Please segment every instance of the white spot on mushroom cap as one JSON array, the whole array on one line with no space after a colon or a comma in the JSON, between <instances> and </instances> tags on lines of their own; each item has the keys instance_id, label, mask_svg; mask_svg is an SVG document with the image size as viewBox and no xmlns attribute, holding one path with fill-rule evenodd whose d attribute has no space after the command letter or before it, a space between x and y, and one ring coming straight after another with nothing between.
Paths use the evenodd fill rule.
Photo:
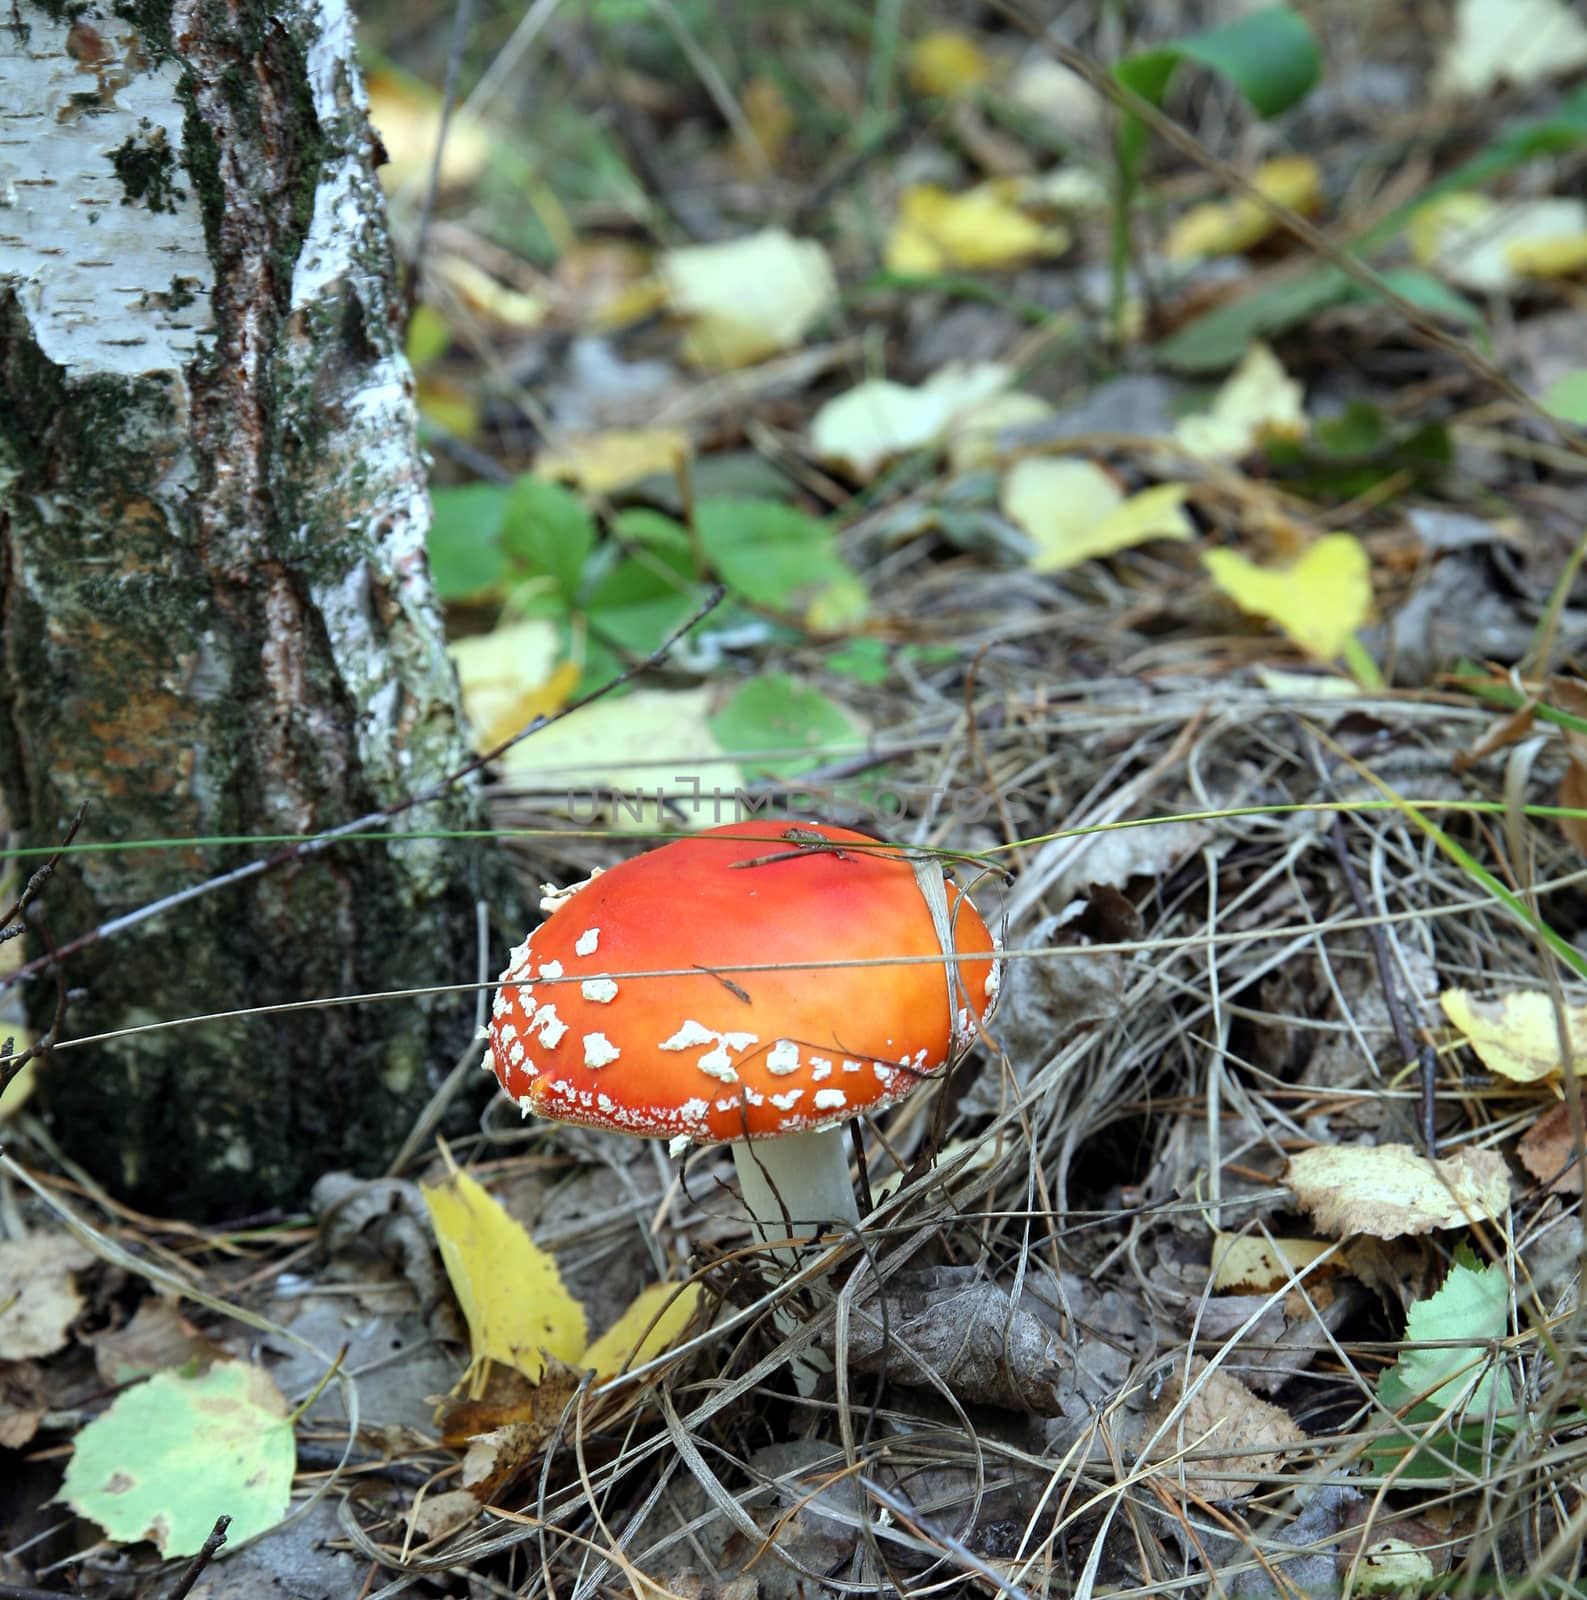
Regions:
<instances>
[{"instance_id":1,"label":"white spot on mushroom cap","mask_svg":"<svg viewBox=\"0 0 1587 1600\"><path fill-rule=\"evenodd\" d=\"M707 1101L699 1098L691 1098L680 1105L677 1109L677 1115L686 1122L695 1123L702 1121L707 1115L710 1109Z\"/></svg>"},{"instance_id":2,"label":"white spot on mushroom cap","mask_svg":"<svg viewBox=\"0 0 1587 1600\"><path fill-rule=\"evenodd\" d=\"M531 1026L538 1030L538 1038L544 1048L551 1049L556 1047L568 1030L568 1024L558 1017L554 1003L548 1002L536 1009L531 1021Z\"/></svg>"},{"instance_id":3,"label":"white spot on mushroom cap","mask_svg":"<svg viewBox=\"0 0 1587 1600\"><path fill-rule=\"evenodd\" d=\"M995 998L999 991L1001 979L1001 964L994 961L988 972L983 985L983 993L989 1001Z\"/></svg>"},{"instance_id":4,"label":"white spot on mushroom cap","mask_svg":"<svg viewBox=\"0 0 1587 1600\"><path fill-rule=\"evenodd\" d=\"M618 986L615 981L609 978L596 978L583 981L581 985L581 993L584 999L595 1003L608 1004L615 999L618 993Z\"/></svg>"},{"instance_id":5,"label":"white spot on mushroom cap","mask_svg":"<svg viewBox=\"0 0 1587 1600\"><path fill-rule=\"evenodd\" d=\"M773 1093L769 1095L770 1103L775 1107L784 1111L791 1110L804 1093L804 1089L793 1089L782 1093Z\"/></svg>"},{"instance_id":6,"label":"white spot on mushroom cap","mask_svg":"<svg viewBox=\"0 0 1587 1600\"><path fill-rule=\"evenodd\" d=\"M680 1051L699 1045L709 1044L718 1041L718 1035L694 1019L686 1019L672 1036L660 1043L659 1049L671 1051Z\"/></svg>"},{"instance_id":7,"label":"white spot on mushroom cap","mask_svg":"<svg viewBox=\"0 0 1587 1600\"><path fill-rule=\"evenodd\" d=\"M531 1098L527 1093L518 1097L517 1102L518 1107L523 1118L527 1118L531 1113L533 1108Z\"/></svg>"},{"instance_id":8,"label":"white spot on mushroom cap","mask_svg":"<svg viewBox=\"0 0 1587 1600\"><path fill-rule=\"evenodd\" d=\"M811 1055L811 1076L813 1080L820 1081L830 1076L832 1071L832 1063L829 1059Z\"/></svg>"},{"instance_id":9,"label":"white spot on mushroom cap","mask_svg":"<svg viewBox=\"0 0 1587 1600\"><path fill-rule=\"evenodd\" d=\"M584 1057L585 1065L593 1070L603 1067L619 1058L621 1052L602 1032L594 1032L583 1035Z\"/></svg>"},{"instance_id":10,"label":"white spot on mushroom cap","mask_svg":"<svg viewBox=\"0 0 1587 1600\"><path fill-rule=\"evenodd\" d=\"M541 885L542 895L539 906L542 913L549 916L556 912L567 901L594 882L606 869L594 868L587 878L562 889L548 882Z\"/></svg>"},{"instance_id":11,"label":"white spot on mushroom cap","mask_svg":"<svg viewBox=\"0 0 1587 1600\"><path fill-rule=\"evenodd\" d=\"M687 1134L678 1134L669 1139L668 1148L669 1155L675 1160L685 1155L692 1143L691 1137Z\"/></svg>"},{"instance_id":12,"label":"white spot on mushroom cap","mask_svg":"<svg viewBox=\"0 0 1587 1600\"><path fill-rule=\"evenodd\" d=\"M554 980L563 977L564 973L563 965L558 961L552 960L541 963L539 967L539 974L541 978Z\"/></svg>"},{"instance_id":13,"label":"white spot on mushroom cap","mask_svg":"<svg viewBox=\"0 0 1587 1600\"><path fill-rule=\"evenodd\" d=\"M727 1049L723 1044L718 1044L700 1057L697 1063L699 1070L711 1077L723 1082L738 1082L739 1078Z\"/></svg>"},{"instance_id":14,"label":"white spot on mushroom cap","mask_svg":"<svg viewBox=\"0 0 1587 1600\"><path fill-rule=\"evenodd\" d=\"M846 1107L847 1101L844 1091L836 1088L824 1088L814 1091L813 1106L818 1111L824 1111L842 1109Z\"/></svg>"},{"instance_id":15,"label":"white spot on mushroom cap","mask_svg":"<svg viewBox=\"0 0 1587 1600\"><path fill-rule=\"evenodd\" d=\"M786 1075L798 1070L800 1065L799 1048L793 1040L778 1039L768 1052L766 1059L767 1070L774 1075Z\"/></svg>"},{"instance_id":16,"label":"white spot on mushroom cap","mask_svg":"<svg viewBox=\"0 0 1587 1600\"><path fill-rule=\"evenodd\" d=\"M596 927L585 930L576 941L574 947L575 953L583 958L595 954L598 947L600 929Z\"/></svg>"},{"instance_id":17,"label":"white spot on mushroom cap","mask_svg":"<svg viewBox=\"0 0 1587 1600\"><path fill-rule=\"evenodd\" d=\"M847 1058L842 1061L842 1070L846 1073L857 1073L861 1071L863 1066L862 1062Z\"/></svg>"}]
</instances>

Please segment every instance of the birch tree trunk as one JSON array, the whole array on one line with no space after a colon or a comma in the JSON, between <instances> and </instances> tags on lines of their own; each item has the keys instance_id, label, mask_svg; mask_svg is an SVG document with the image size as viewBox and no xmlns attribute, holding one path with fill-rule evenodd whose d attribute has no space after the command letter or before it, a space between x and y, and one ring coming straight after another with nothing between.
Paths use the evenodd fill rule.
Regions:
<instances>
[{"instance_id":1,"label":"birch tree trunk","mask_svg":"<svg viewBox=\"0 0 1587 1600\"><path fill-rule=\"evenodd\" d=\"M82 840L121 841L300 833L328 828L422 789L468 758L424 555L427 501L370 133L345 0L7 0L0 21L0 790L29 843L51 843L86 802ZM56 1056L44 1072L46 1103L62 1145L117 1192L168 1211L234 1216L292 1199L329 1166L379 1167L470 1033L472 998L306 1011L133 1035ZM67 1037L212 1011L473 978L475 898L492 859L444 841L349 844L180 907L71 959ZM51 938L62 940L260 853L256 848L197 845L73 857L47 896ZM471 790L403 818L412 829L479 825Z\"/></svg>"}]
</instances>

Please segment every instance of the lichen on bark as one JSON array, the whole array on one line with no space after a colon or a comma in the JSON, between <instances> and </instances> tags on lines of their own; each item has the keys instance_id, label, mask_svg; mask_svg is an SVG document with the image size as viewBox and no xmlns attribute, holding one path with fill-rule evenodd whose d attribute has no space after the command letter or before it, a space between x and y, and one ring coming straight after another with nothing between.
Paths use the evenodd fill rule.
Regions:
<instances>
[{"instance_id":1,"label":"lichen on bark","mask_svg":"<svg viewBox=\"0 0 1587 1600\"><path fill-rule=\"evenodd\" d=\"M342 0L141 0L137 8L17 3L18 28L0 33L0 788L30 842L48 843L82 801L86 840L121 842L321 831L421 791L467 757L423 554L427 509L412 397L349 17ZM91 1170L137 1201L212 1215L287 1203L330 1165L376 1166L407 1130L433 1078L468 1038L472 1002L429 1000L307 1010L133 1035L56 1056L43 1081L60 1139ZM352 842L188 904L72 959L70 1033L81 1035L242 1006L282 1004L472 978L474 899L503 889L494 859L453 841ZM194 845L74 857L49 895L50 930L58 941L257 854L247 847ZM477 794L465 787L402 818L414 831L478 826Z\"/></svg>"}]
</instances>

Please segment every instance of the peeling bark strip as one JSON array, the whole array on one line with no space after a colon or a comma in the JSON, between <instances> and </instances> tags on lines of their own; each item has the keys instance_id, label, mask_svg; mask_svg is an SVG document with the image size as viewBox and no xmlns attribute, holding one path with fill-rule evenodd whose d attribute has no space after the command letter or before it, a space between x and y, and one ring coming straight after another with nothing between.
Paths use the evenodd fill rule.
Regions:
<instances>
[{"instance_id":1,"label":"peeling bark strip","mask_svg":"<svg viewBox=\"0 0 1587 1600\"><path fill-rule=\"evenodd\" d=\"M85 840L314 831L399 800L467 759L422 549L428 514L381 204L345 0L146 0L117 4L19 0L0 13L0 790L29 840L48 842L86 801ZM45 1079L59 1138L91 1170L134 1199L216 1215L291 1201L332 1166L372 1170L402 1137L437 1071L466 1039L473 1006L434 1002L318 1012L140 1037L60 1059ZM472 977L472 904L490 859L433 841L393 847L357 842L178 911L73 963L72 1034L195 1012ZM236 851L196 848L74 858L51 891L50 926L60 939L241 860ZM475 795L412 815L414 828L477 826Z\"/></svg>"}]
</instances>

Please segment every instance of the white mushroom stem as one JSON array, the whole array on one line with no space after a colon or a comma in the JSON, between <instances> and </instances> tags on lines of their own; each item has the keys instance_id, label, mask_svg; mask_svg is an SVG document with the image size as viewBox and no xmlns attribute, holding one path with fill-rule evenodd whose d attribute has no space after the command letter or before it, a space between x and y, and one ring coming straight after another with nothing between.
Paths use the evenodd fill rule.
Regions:
<instances>
[{"instance_id":1,"label":"white mushroom stem","mask_svg":"<svg viewBox=\"0 0 1587 1600\"><path fill-rule=\"evenodd\" d=\"M743 1199L759 1237L764 1241L824 1233L858 1224L859 1214L849 1170L845 1130L841 1127L733 1143L732 1151ZM809 1396L831 1364L823 1350L808 1345L790 1361L789 1373L800 1396ZM773 1310L773 1325L785 1336L797 1326L797 1319L783 1302ZM794 1269L811 1247L779 1245L771 1252Z\"/></svg>"},{"instance_id":2,"label":"white mushroom stem","mask_svg":"<svg viewBox=\"0 0 1587 1600\"><path fill-rule=\"evenodd\" d=\"M839 1127L733 1143L732 1151L744 1202L762 1240L821 1233L858 1224L859 1214L849 1169L845 1128ZM774 1253L791 1264L797 1264L802 1251L786 1245Z\"/></svg>"}]
</instances>

